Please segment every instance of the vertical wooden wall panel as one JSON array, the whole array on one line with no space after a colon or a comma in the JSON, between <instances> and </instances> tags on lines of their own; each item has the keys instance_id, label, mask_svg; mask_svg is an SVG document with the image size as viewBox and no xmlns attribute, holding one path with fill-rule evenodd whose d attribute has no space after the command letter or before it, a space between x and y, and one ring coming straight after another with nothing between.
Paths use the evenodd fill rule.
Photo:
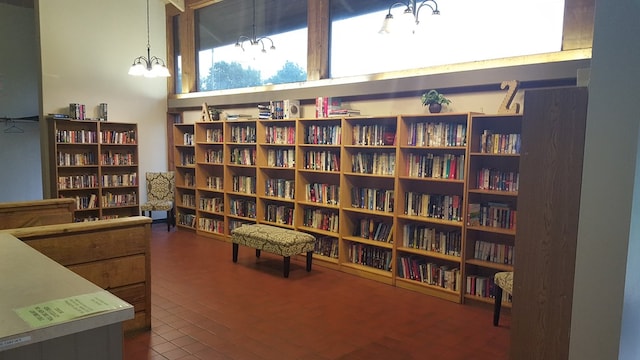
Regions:
<instances>
[{"instance_id":1,"label":"vertical wooden wall panel","mask_svg":"<svg viewBox=\"0 0 640 360\"><path fill-rule=\"evenodd\" d=\"M593 42L594 20L595 0L565 0L565 6L563 28L562 50L573 50L578 49L591 48Z\"/></svg>"},{"instance_id":2,"label":"vertical wooden wall panel","mask_svg":"<svg viewBox=\"0 0 640 360\"><path fill-rule=\"evenodd\" d=\"M568 358L576 247L578 226L587 103L587 88L562 88L549 90L534 90L525 92L520 169L520 180L518 202L518 219L515 245L514 284L511 333L511 359L564 359Z\"/></svg>"},{"instance_id":3,"label":"vertical wooden wall panel","mask_svg":"<svg viewBox=\"0 0 640 360\"><path fill-rule=\"evenodd\" d=\"M329 77L329 8L329 0L308 0L308 50L307 73L307 81L324 79Z\"/></svg>"}]
</instances>

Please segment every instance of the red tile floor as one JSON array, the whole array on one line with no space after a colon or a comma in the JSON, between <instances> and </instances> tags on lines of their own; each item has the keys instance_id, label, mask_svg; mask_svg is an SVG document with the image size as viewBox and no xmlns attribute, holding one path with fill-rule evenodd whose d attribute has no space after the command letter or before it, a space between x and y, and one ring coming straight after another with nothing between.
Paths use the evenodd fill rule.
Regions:
<instances>
[{"instance_id":1,"label":"red tile floor","mask_svg":"<svg viewBox=\"0 0 640 360\"><path fill-rule=\"evenodd\" d=\"M256 261L254 249L240 247L238 263L231 262L232 244L199 236L185 230L173 230L167 234L165 224L154 224L152 228L151 255L152 281L152 331L125 337L124 360L151 359L383 359L388 360L411 359L485 359L498 360L508 358L510 319L508 312L502 316L500 328L492 326L492 308L456 304L419 293L391 286L315 265L310 273L305 272L304 257L292 259L290 278L282 277L282 258L265 252Z\"/></svg>"}]
</instances>

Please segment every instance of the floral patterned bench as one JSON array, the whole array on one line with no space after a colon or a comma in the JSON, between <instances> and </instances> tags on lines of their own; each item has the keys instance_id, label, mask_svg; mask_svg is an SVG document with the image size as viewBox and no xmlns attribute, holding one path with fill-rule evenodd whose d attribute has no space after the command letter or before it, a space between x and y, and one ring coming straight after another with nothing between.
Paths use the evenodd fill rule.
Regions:
<instances>
[{"instance_id":1,"label":"floral patterned bench","mask_svg":"<svg viewBox=\"0 0 640 360\"><path fill-rule=\"evenodd\" d=\"M315 237L309 234L297 231L285 229L273 226L261 224L245 224L231 231L231 238L233 245L233 263L237 262L239 245L243 245L256 249L256 257L260 257L260 252L263 250L275 254L280 255L284 257L284 277L288 278L290 267L290 256L306 252L306 270L311 272L312 258L315 245Z\"/></svg>"}]
</instances>

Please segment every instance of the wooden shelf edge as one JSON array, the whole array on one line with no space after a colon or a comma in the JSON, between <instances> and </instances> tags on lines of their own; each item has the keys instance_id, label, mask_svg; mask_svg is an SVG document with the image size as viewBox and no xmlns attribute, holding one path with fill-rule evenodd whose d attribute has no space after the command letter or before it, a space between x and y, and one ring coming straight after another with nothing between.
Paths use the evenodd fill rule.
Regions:
<instances>
[{"instance_id":1,"label":"wooden shelf edge","mask_svg":"<svg viewBox=\"0 0 640 360\"><path fill-rule=\"evenodd\" d=\"M406 279L402 278L396 278L396 287L410 290L422 293L428 295L440 298L444 300L450 301L456 303L462 303L462 297L460 292L453 291L448 289L442 288L435 286L426 284L413 280Z\"/></svg>"}]
</instances>

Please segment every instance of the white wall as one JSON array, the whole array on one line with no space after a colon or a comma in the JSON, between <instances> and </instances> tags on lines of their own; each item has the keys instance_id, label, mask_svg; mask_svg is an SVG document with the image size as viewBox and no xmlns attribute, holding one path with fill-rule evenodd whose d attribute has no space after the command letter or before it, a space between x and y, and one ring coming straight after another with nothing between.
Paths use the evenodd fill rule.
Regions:
<instances>
[{"instance_id":1,"label":"white wall","mask_svg":"<svg viewBox=\"0 0 640 360\"><path fill-rule=\"evenodd\" d=\"M38 115L38 77L34 10L0 3L0 63L0 118L18 118ZM16 122L15 125L25 132L19 133L5 133L13 124L0 121L0 169L11 169L11 171L0 171L0 202L42 199L40 141L38 122Z\"/></svg>"},{"instance_id":2,"label":"white wall","mask_svg":"<svg viewBox=\"0 0 640 360\"><path fill-rule=\"evenodd\" d=\"M613 3L597 0L587 122L579 225L570 340L570 359L621 359L640 360L640 343L637 336L640 331L640 240L638 234L640 195L636 193L640 188L637 174L639 125L638 106L640 102L640 44L635 37L627 38L622 34L640 34L640 2L633 0L623 0Z\"/></svg>"},{"instance_id":3,"label":"white wall","mask_svg":"<svg viewBox=\"0 0 640 360\"><path fill-rule=\"evenodd\" d=\"M96 117L98 103L108 103L109 122L130 122L138 124L139 138L139 167L141 202L146 201L146 190L144 184L144 173L148 171L162 171L167 169L166 115L167 103L167 80L163 78L150 79L130 76L126 73L136 56L146 55L147 34L146 21L146 0L58 0L54 1L39 1L38 15L40 27L42 71L42 113L67 112L69 102L86 104L87 116ZM150 0L150 33L151 54L166 59L165 4L160 0ZM48 168L43 175L48 180ZM45 161L42 167L47 168Z\"/></svg>"}]
</instances>

